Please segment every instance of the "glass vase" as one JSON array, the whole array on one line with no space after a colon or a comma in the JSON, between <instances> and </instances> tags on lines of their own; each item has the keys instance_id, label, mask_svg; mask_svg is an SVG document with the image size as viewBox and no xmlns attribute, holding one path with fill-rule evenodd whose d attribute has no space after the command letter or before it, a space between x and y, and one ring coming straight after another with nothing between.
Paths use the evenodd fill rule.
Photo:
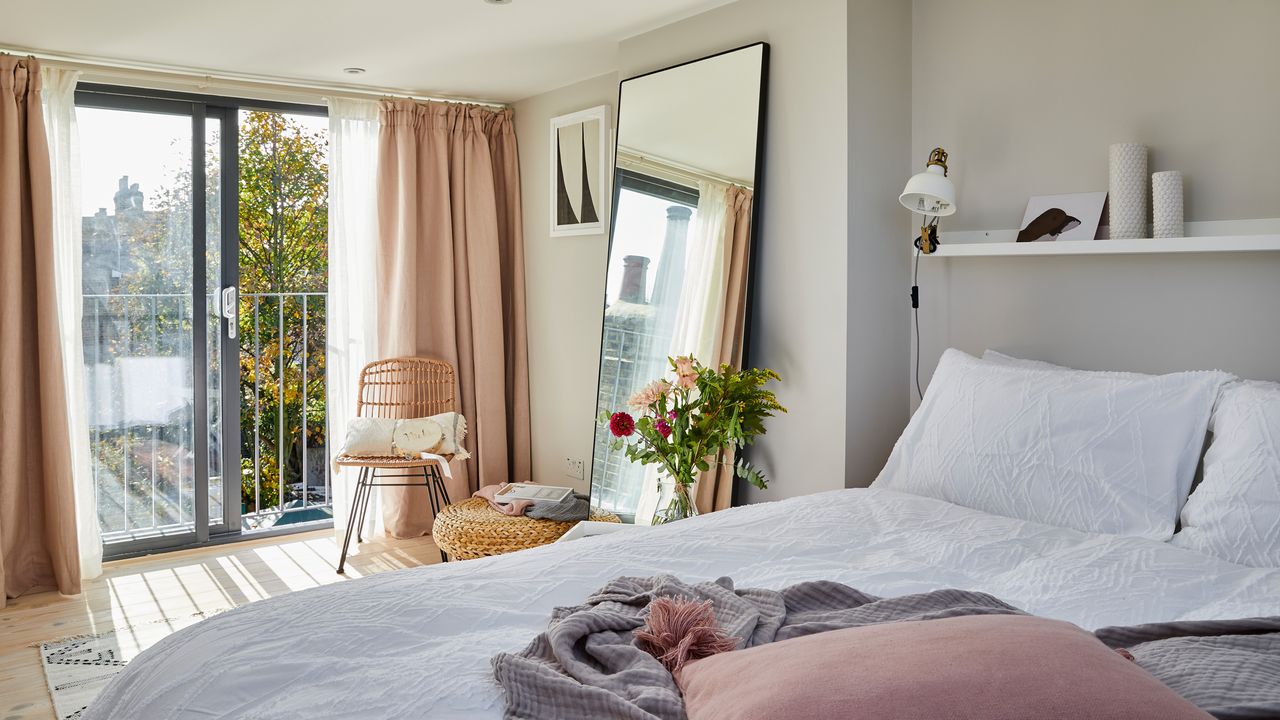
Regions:
<instances>
[{"instance_id":1,"label":"glass vase","mask_svg":"<svg viewBox=\"0 0 1280 720\"><path fill-rule=\"evenodd\" d=\"M662 524L699 515L694 500L694 482L683 482L664 477L659 482L660 498L658 505L659 509L654 516L652 524Z\"/></svg>"}]
</instances>

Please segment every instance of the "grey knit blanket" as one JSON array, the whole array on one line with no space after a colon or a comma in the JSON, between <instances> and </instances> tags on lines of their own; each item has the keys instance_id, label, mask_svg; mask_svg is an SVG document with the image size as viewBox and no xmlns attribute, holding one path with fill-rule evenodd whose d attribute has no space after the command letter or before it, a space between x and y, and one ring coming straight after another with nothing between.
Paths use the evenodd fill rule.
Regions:
<instances>
[{"instance_id":1,"label":"grey knit blanket","mask_svg":"<svg viewBox=\"0 0 1280 720\"><path fill-rule=\"evenodd\" d=\"M778 591L758 588L736 589L729 578L689 585L668 574L649 578L620 577L608 583L579 606L555 609L548 629L520 653L501 653L492 659L496 679L505 691L505 718L524 720L537 718L647 720L685 717L682 696L671 674L656 659L634 645L632 633L644 625L650 600L665 595L712 601L719 626L742 648L852 626L980 614L1026 614L988 594L951 589L891 598L876 597L836 582L818 581L799 583ZM1220 718L1280 717L1280 617L1227 621L1177 622L1098 630L1096 634L1108 646L1128 648L1140 665L1199 707Z\"/></svg>"},{"instance_id":2,"label":"grey knit blanket","mask_svg":"<svg viewBox=\"0 0 1280 720\"><path fill-rule=\"evenodd\" d=\"M586 495L575 492L558 503L548 503L542 502L535 504L525 511L525 517L557 521L574 521L587 520L589 516L589 500Z\"/></svg>"}]
</instances>

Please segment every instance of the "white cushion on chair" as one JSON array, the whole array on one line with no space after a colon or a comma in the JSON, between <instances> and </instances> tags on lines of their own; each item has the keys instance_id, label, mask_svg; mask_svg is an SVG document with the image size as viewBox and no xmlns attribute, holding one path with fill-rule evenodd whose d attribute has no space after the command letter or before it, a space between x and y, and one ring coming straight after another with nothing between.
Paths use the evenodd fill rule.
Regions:
<instances>
[{"instance_id":1,"label":"white cushion on chair","mask_svg":"<svg viewBox=\"0 0 1280 720\"><path fill-rule=\"evenodd\" d=\"M467 424L464 416L456 412L446 412L427 418L438 423L443 430L444 441L435 452L441 455L452 456L456 459L466 459L470 457L464 447L464 443L467 432Z\"/></svg>"},{"instance_id":2,"label":"white cushion on chair","mask_svg":"<svg viewBox=\"0 0 1280 720\"><path fill-rule=\"evenodd\" d=\"M348 423L346 437L341 454L353 457L387 457L394 456L417 457L424 453L436 454L454 459L466 459L470 457L463 445L467 430L465 418L459 413L447 412L426 418L404 419L399 420L382 418L355 418Z\"/></svg>"},{"instance_id":3,"label":"white cushion on chair","mask_svg":"<svg viewBox=\"0 0 1280 720\"><path fill-rule=\"evenodd\" d=\"M348 422L346 436L341 454L355 457L368 456L391 456L394 452L394 434L397 422L393 419L357 417Z\"/></svg>"},{"instance_id":4,"label":"white cushion on chair","mask_svg":"<svg viewBox=\"0 0 1280 720\"><path fill-rule=\"evenodd\" d=\"M417 456L423 453L435 453L439 451L445 440L445 432L441 425L435 420L431 418L420 418L397 421L393 435L393 449L396 455Z\"/></svg>"}]
</instances>

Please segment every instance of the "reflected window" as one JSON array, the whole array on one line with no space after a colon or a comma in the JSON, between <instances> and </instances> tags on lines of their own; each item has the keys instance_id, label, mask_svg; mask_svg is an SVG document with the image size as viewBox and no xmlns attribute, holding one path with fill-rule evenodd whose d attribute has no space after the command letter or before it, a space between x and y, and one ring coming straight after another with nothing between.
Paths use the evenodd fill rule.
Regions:
<instances>
[{"instance_id":1,"label":"reflected window","mask_svg":"<svg viewBox=\"0 0 1280 720\"><path fill-rule=\"evenodd\" d=\"M627 400L644 385L665 372L668 350L672 345L676 313L684 285L690 227L695 221L699 196L698 190L633 171L619 171L620 184L616 206L617 215L608 271L597 412L613 412L627 408ZM643 491L644 467L630 462L623 451L611 451L608 434L598 433L593 451L593 503L622 516L633 516Z\"/></svg>"}]
</instances>

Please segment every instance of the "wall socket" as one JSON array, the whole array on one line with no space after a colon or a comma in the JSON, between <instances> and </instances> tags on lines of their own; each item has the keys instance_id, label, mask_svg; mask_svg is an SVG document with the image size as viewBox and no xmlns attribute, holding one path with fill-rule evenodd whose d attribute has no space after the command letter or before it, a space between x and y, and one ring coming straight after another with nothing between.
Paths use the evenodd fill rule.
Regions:
<instances>
[{"instance_id":1,"label":"wall socket","mask_svg":"<svg viewBox=\"0 0 1280 720\"><path fill-rule=\"evenodd\" d=\"M584 480L584 460L566 456L564 459L565 466L564 471L565 476L580 480Z\"/></svg>"}]
</instances>

